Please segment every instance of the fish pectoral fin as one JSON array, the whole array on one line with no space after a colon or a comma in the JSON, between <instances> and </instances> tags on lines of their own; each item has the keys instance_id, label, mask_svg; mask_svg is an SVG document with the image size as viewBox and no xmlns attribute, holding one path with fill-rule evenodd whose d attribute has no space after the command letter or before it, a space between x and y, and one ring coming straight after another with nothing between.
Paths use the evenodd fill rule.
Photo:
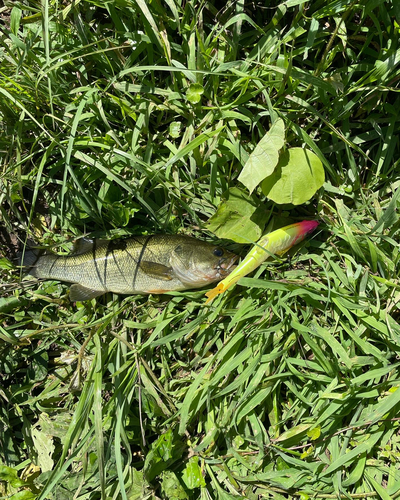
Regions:
<instances>
[{"instance_id":1,"label":"fish pectoral fin","mask_svg":"<svg viewBox=\"0 0 400 500\"><path fill-rule=\"evenodd\" d=\"M141 261L139 265L140 269L146 274L151 277L167 281L173 280L173 268L165 266L161 264L149 261Z\"/></svg>"},{"instance_id":2,"label":"fish pectoral fin","mask_svg":"<svg viewBox=\"0 0 400 500\"><path fill-rule=\"evenodd\" d=\"M101 295L105 294L105 291L94 290L83 286L79 284L73 284L70 288L70 292L69 296L71 301L75 302L76 301L83 301L90 300Z\"/></svg>"}]
</instances>

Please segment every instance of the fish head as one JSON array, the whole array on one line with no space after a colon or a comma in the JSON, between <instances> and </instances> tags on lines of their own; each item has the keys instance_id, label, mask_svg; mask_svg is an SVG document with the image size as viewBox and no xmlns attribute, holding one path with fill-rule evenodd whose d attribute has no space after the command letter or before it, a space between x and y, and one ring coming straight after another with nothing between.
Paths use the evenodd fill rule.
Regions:
<instances>
[{"instance_id":1,"label":"fish head","mask_svg":"<svg viewBox=\"0 0 400 500\"><path fill-rule=\"evenodd\" d=\"M177 278L187 286L196 287L204 286L224 278L236 267L234 264L238 258L238 256L221 247L212 245L198 240L186 238L186 241L181 242L172 252L170 258L170 263Z\"/></svg>"}]
</instances>

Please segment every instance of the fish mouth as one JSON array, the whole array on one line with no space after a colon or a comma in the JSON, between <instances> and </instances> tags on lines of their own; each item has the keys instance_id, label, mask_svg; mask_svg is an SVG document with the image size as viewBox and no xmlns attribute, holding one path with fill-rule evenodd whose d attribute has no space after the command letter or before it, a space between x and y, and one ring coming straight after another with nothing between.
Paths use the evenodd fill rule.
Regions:
<instances>
[{"instance_id":1,"label":"fish mouth","mask_svg":"<svg viewBox=\"0 0 400 500\"><path fill-rule=\"evenodd\" d=\"M238 260L239 256L237 255L232 255L229 259L225 258L220 259L220 260L215 268L217 271L220 277L225 277L237 266L233 264Z\"/></svg>"}]
</instances>

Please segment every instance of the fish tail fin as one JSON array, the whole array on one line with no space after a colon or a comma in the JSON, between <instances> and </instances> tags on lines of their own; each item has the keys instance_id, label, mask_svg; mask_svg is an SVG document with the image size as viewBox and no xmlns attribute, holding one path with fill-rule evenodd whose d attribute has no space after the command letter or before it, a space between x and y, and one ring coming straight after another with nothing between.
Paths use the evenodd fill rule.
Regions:
<instances>
[{"instance_id":1,"label":"fish tail fin","mask_svg":"<svg viewBox=\"0 0 400 500\"><path fill-rule=\"evenodd\" d=\"M22 250L18 252L17 257L17 261L19 266L21 266L26 273L31 275L37 278L36 265L37 261L44 252L43 250L35 246L34 242L28 241L26 246Z\"/></svg>"}]
</instances>

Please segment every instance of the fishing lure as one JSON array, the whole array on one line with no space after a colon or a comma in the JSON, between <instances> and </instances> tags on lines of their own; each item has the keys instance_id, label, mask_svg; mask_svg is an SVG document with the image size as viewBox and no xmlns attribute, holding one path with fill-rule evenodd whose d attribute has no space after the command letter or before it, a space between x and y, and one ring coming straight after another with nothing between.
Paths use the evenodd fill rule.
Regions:
<instances>
[{"instance_id":1,"label":"fishing lure","mask_svg":"<svg viewBox=\"0 0 400 500\"><path fill-rule=\"evenodd\" d=\"M296 244L305 239L308 234L315 230L319 223L312 220L306 220L301 222L289 225L272 232L262 237L254 247L250 251L241 263L224 279L213 289L206 293L207 299L206 304L218 295L224 292L235 284L241 278L245 276L254 270L267 258L272 255L281 255L287 251Z\"/></svg>"}]
</instances>

